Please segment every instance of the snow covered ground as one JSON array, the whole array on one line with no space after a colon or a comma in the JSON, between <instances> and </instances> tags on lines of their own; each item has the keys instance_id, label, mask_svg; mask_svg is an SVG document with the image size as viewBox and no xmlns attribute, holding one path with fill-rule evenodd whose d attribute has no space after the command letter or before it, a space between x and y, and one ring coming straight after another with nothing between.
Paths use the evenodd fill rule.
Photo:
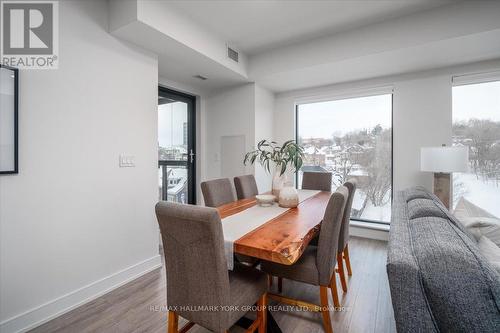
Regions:
<instances>
[{"instance_id":1,"label":"snow covered ground","mask_svg":"<svg viewBox=\"0 0 500 333\"><path fill-rule=\"evenodd\" d=\"M360 218L364 219L378 221L388 223L390 223L391 217L391 206L390 197L391 193L390 190L387 194L388 201L386 205L382 206L375 206L369 201L362 214ZM361 208L366 195L362 190L358 188L354 197L352 207L354 209L359 209ZM300 172L298 178L298 184L302 184L302 172ZM354 175L351 172L350 175ZM334 188L337 185L333 185Z\"/></svg>"},{"instance_id":2,"label":"snow covered ground","mask_svg":"<svg viewBox=\"0 0 500 333\"><path fill-rule=\"evenodd\" d=\"M454 173L453 175L455 183L459 182L463 184L463 190L465 190L463 197L474 204L494 215L500 218L500 184L497 186L493 180L485 181L477 178L474 174ZM365 219L380 221L385 222L390 222L391 216L391 205L390 200L386 205L378 207L375 206L369 201L361 217ZM357 209L361 208L365 195L362 190L358 190L353 201L353 208Z\"/></svg>"},{"instance_id":3,"label":"snow covered ground","mask_svg":"<svg viewBox=\"0 0 500 333\"><path fill-rule=\"evenodd\" d=\"M369 201L363 212L361 216L362 219L372 220L377 221L389 223L391 219L391 211L390 192L388 192L388 202L383 206L375 206ZM361 208L366 195L362 190L357 190L355 196L353 200L352 208L359 210Z\"/></svg>"},{"instance_id":4,"label":"snow covered ground","mask_svg":"<svg viewBox=\"0 0 500 333\"><path fill-rule=\"evenodd\" d=\"M478 179L474 174L466 173L453 173L454 183L462 183L465 191L464 198L483 209L500 218L500 184L497 186L494 181L483 181L482 179ZM454 207L456 203L454 202Z\"/></svg>"}]
</instances>

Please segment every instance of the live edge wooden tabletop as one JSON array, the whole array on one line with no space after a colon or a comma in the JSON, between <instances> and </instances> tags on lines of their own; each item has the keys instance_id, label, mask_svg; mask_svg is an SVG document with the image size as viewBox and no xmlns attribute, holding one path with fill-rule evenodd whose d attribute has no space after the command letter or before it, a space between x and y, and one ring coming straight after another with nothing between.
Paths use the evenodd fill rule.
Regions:
<instances>
[{"instance_id":1,"label":"live edge wooden tabletop","mask_svg":"<svg viewBox=\"0 0 500 333\"><path fill-rule=\"evenodd\" d=\"M321 192L300 203L298 207L290 209L281 215L267 222L234 242L234 253L246 255L282 264L290 265L296 262L300 257L309 243L319 232L322 219L331 194L331 192ZM255 198L249 198L240 200L221 206L217 208L221 217L224 218L245 210L257 204Z\"/></svg>"}]
</instances>

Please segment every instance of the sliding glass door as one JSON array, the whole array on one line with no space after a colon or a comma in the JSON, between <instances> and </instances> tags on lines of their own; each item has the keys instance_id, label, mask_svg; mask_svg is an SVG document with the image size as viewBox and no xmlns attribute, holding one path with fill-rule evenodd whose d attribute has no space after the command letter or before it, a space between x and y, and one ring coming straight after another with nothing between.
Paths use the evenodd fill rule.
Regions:
<instances>
[{"instance_id":1,"label":"sliding glass door","mask_svg":"<svg viewBox=\"0 0 500 333\"><path fill-rule=\"evenodd\" d=\"M300 189L303 171L329 172L333 173L332 190L349 179L353 178L357 180L358 189L354 198L350 219L381 223L389 223L391 216L392 186L392 94L382 94L380 95L298 104L296 108L296 141L305 148L306 157L304 164L297 177L297 184Z\"/></svg>"},{"instance_id":2,"label":"sliding glass door","mask_svg":"<svg viewBox=\"0 0 500 333\"><path fill-rule=\"evenodd\" d=\"M196 163L195 138L195 97L187 94L177 92L163 87L159 87L158 108L158 157L159 179L159 199L172 202L196 204L195 189L195 167Z\"/></svg>"}]
</instances>

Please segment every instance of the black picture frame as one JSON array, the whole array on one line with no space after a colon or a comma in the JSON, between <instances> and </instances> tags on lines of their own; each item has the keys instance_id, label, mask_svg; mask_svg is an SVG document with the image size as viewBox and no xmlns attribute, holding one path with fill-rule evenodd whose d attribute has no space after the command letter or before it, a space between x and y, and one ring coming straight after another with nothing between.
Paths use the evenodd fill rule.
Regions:
<instances>
[{"instance_id":1,"label":"black picture frame","mask_svg":"<svg viewBox=\"0 0 500 333\"><path fill-rule=\"evenodd\" d=\"M1 64L0 65L0 71L5 70L11 71L14 78L14 120L12 124L13 128L14 138L14 152L13 150L14 168L5 170L0 169L0 175L11 174L19 174L19 162L18 158L19 152L19 109L19 69Z\"/></svg>"}]
</instances>

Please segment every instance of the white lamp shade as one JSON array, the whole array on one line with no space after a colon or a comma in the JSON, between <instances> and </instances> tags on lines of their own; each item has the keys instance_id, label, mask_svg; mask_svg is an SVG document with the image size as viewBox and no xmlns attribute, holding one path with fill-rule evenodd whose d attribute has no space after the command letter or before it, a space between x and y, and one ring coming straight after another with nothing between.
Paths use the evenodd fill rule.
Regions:
<instances>
[{"instance_id":1,"label":"white lamp shade","mask_svg":"<svg viewBox=\"0 0 500 333\"><path fill-rule=\"evenodd\" d=\"M445 146L441 147L421 147L421 171L428 172L448 173L457 172L464 172L468 171L468 147L450 147Z\"/></svg>"}]
</instances>

